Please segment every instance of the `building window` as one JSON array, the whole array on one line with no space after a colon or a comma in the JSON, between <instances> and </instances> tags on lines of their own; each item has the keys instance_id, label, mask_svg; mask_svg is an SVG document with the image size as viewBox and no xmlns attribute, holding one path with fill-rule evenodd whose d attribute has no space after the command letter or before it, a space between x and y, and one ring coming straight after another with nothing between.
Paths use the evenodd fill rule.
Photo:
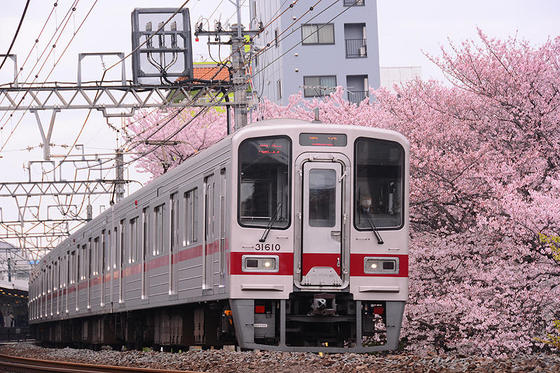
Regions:
<instances>
[{"instance_id":1,"label":"building window","mask_svg":"<svg viewBox=\"0 0 560 373\"><path fill-rule=\"evenodd\" d=\"M365 0L343 0L343 5L346 6L364 6L365 4Z\"/></svg>"},{"instance_id":2,"label":"building window","mask_svg":"<svg viewBox=\"0 0 560 373\"><path fill-rule=\"evenodd\" d=\"M282 87L281 80L277 80L277 99L281 99L282 97Z\"/></svg>"},{"instance_id":3,"label":"building window","mask_svg":"<svg viewBox=\"0 0 560 373\"><path fill-rule=\"evenodd\" d=\"M325 44L335 44L334 35L334 24L306 24L302 26L302 45Z\"/></svg>"},{"instance_id":4,"label":"building window","mask_svg":"<svg viewBox=\"0 0 560 373\"><path fill-rule=\"evenodd\" d=\"M278 42L279 42L278 37L278 30L277 28L274 32L274 38L275 46L277 49L279 45Z\"/></svg>"},{"instance_id":5,"label":"building window","mask_svg":"<svg viewBox=\"0 0 560 373\"><path fill-rule=\"evenodd\" d=\"M335 91L337 85L336 80L336 76L305 76L304 79L304 97L319 97L328 95Z\"/></svg>"}]
</instances>

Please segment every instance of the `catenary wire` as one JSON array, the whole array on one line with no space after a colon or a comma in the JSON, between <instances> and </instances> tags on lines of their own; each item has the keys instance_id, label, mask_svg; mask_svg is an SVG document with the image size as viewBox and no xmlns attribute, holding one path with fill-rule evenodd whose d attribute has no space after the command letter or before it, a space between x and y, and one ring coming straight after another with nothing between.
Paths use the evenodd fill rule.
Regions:
<instances>
[{"instance_id":1,"label":"catenary wire","mask_svg":"<svg viewBox=\"0 0 560 373\"><path fill-rule=\"evenodd\" d=\"M6 54L1 64L0 65L0 70L1 70L5 63L9 55L16 40L22 25L30 3L30 0L27 0L25 7L22 14L17 28L15 34L13 38Z\"/></svg>"}]
</instances>

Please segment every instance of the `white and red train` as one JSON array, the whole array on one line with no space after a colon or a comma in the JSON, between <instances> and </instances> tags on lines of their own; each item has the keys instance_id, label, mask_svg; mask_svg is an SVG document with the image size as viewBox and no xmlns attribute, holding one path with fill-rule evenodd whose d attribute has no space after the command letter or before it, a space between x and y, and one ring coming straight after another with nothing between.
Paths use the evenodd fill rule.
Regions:
<instances>
[{"instance_id":1,"label":"white and red train","mask_svg":"<svg viewBox=\"0 0 560 373\"><path fill-rule=\"evenodd\" d=\"M45 342L147 346L214 346L233 344L246 348L298 351L365 352L397 348L404 307L408 294L408 244L409 146L405 138L397 132L365 127L316 123L283 119L260 122L247 126L191 158L109 209L74 233L33 268L30 282L29 318L37 338Z\"/></svg>"}]
</instances>

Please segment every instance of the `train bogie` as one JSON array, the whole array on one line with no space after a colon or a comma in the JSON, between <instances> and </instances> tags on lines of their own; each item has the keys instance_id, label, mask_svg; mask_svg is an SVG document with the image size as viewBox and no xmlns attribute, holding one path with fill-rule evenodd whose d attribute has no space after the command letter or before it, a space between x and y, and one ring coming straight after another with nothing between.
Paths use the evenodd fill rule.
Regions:
<instances>
[{"instance_id":1,"label":"train bogie","mask_svg":"<svg viewBox=\"0 0 560 373\"><path fill-rule=\"evenodd\" d=\"M404 305L408 295L408 143L399 133L379 129L284 120L277 120L250 125L194 156L102 214L82 228L44 258L33 270L30 283L30 323L34 325L39 339L62 343L114 344L172 346L237 344L242 348L251 348L302 351L371 351L392 349L397 346Z\"/></svg>"}]
</instances>

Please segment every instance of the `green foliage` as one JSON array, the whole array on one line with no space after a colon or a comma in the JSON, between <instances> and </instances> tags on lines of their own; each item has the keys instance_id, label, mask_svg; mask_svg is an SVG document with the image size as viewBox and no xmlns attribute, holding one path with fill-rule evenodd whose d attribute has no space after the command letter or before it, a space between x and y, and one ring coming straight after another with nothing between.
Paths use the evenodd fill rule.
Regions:
<instances>
[{"instance_id":1,"label":"green foliage","mask_svg":"<svg viewBox=\"0 0 560 373\"><path fill-rule=\"evenodd\" d=\"M560 320L557 320L553 321L553 326L555 330L555 334L550 333L545 336L547 337L543 339L539 338L535 339L539 342L541 342L547 345L560 350Z\"/></svg>"},{"instance_id":2,"label":"green foliage","mask_svg":"<svg viewBox=\"0 0 560 373\"><path fill-rule=\"evenodd\" d=\"M551 251L553 257L560 265L560 236L556 235L552 235L548 236L539 232L539 242L544 245L548 247ZM553 326L555 334L550 333L546 335L545 339L537 338L536 340L545 344L552 347L560 350L560 320L553 320Z\"/></svg>"},{"instance_id":3,"label":"green foliage","mask_svg":"<svg viewBox=\"0 0 560 373\"><path fill-rule=\"evenodd\" d=\"M540 233L539 234L539 241L540 243L545 245L546 246L551 250L553 258L560 264L560 236L556 235L547 235Z\"/></svg>"}]
</instances>

